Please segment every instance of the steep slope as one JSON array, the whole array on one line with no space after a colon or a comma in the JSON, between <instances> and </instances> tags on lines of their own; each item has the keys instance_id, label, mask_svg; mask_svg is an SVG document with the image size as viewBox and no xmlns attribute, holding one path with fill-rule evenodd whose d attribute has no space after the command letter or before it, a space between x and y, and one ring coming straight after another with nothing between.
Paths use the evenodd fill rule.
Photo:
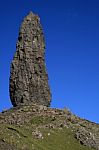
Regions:
<instances>
[{"instance_id":1,"label":"steep slope","mask_svg":"<svg viewBox=\"0 0 99 150\"><path fill-rule=\"evenodd\" d=\"M66 109L63 110L55 109L48 108L44 106L35 104L31 104L33 105L28 105L17 107L1 113L0 116L0 142L3 147L0 147L0 150L4 150L2 149L9 150L5 148L9 146L12 150L42 150L94 150L94 149L98 150L99 148L99 125L80 118L74 115L69 111Z\"/></svg>"}]
</instances>

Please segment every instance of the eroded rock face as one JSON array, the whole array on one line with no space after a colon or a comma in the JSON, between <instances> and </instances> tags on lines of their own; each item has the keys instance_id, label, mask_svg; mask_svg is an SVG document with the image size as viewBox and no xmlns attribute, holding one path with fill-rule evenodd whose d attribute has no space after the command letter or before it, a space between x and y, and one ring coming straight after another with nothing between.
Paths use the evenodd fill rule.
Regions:
<instances>
[{"instance_id":1,"label":"eroded rock face","mask_svg":"<svg viewBox=\"0 0 99 150\"><path fill-rule=\"evenodd\" d=\"M10 82L10 96L13 106L17 106L23 104L32 102L48 106L50 105L51 97L50 89L48 83L48 76L46 70L45 62L44 58L45 50L45 44L43 31L40 22L40 18L36 15L31 12L30 12L28 16L25 17L20 28L20 30L18 40L16 47L16 52L13 60L11 65Z\"/></svg>"}]
</instances>

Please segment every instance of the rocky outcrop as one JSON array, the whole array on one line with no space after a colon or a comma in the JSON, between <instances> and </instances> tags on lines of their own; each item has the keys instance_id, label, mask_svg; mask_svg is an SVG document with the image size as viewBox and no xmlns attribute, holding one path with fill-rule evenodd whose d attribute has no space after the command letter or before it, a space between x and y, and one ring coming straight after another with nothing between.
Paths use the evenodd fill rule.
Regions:
<instances>
[{"instance_id":1,"label":"rocky outcrop","mask_svg":"<svg viewBox=\"0 0 99 150\"><path fill-rule=\"evenodd\" d=\"M79 142L83 145L87 146L91 148L96 148L94 149L99 150L99 138L97 137L95 137L94 133L88 131L88 129L87 131L85 127L81 127L79 128L78 128L75 134L75 137L78 141L79 139Z\"/></svg>"},{"instance_id":2,"label":"rocky outcrop","mask_svg":"<svg viewBox=\"0 0 99 150\"><path fill-rule=\"evenodd\" d=\"M13 106L17 106L25 103L29 103L32 102L47 106L49 106L50 105L51 97L50 89L48 83L48 76L46 70L44 55L45 53L45 44L43 31L40 22L40 18L36 15L31 12L30 12L28 16L25 17L20 28L20 30L18 40L16 47L16 52L13 60L11 66L10 85L10 96Z\"/></svg>"}]
</instances>

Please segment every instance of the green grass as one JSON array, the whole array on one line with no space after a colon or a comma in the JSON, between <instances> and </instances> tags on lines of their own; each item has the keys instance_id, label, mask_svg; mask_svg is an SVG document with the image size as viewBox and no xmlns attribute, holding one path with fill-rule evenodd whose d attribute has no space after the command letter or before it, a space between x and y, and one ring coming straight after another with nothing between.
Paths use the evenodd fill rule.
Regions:
<instances>
[{"instance_id":1,"label":"green grass","mask_svg":"<svg viewBox=\"0 0 99 150\"><path fill-rule=\"evenodd\" d=\"M1 139L8 143L16 146L17 148L25 150L94 150L80 144L74 137L73 132L69 129L65 128L61 129L44 129L42 128L38 129L42 134L44 138L42 139L35 139L32 134L32 126L29 127L29 131L27 127L28 126L23 125L22 127L14 125L0 125L0 139ZM38 120L37 118L36 122ZM47 134L50 133L50 135ZM41 123L42 125L42 122Z\"/></svg>"},{"instance_id":2,"label":"green grass","mask_svg":"<svg viewBox=\"0 0 99 150\"><path fill-rule=\"evenodd\" d=\"M72 132L70 132L72 131L66 128L65 128L63 129L59 130L61 129L50 130L50 133L49 131L49 130L45 130L45 132L42 128L42 131L44 135L44 139L42 140L35 141L36 145L35 146L37 150L93 150L80 144L74 137ZM50 136L48 136L48 134L49 132L50 134Z\"/></svg>"},{"instance_id":3,"label":"green grass","mask_svg":"<svg viewBox=\"0 0 99 150\"><path fill-rule=\"evenodd\" d=\"M30 121L31 124L36 125L42 125L50 123L53 121L53 118L40 116L37 116L33 117Z\"/></svg>"}]
</instances>

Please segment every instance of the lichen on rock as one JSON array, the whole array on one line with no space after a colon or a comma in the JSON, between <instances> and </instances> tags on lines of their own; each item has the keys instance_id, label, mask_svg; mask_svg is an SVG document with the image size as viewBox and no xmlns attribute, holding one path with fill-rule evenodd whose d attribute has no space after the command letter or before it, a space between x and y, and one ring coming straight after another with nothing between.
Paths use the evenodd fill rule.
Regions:
<instances>
[{"instance_id":1,"label":"lichen on rock","mask_svg":"<svg viewBox=\"0 0 99 150\"><path fill-rule=\"evenodd\" d=\"M11 101L14 107L19 105L28 103L32 102L47 106L50 106L51 98L51 94L48 82L48 75L46 70L45 59L44 57L45 53L45 46L44 35L42 27L40 23L40 18L36 15L34 13L30 12L24 19L20 28L18 40L16 46L16 52L13 59L11 66L10 79L10 95Z\"/></svg>"}]
</instances>

